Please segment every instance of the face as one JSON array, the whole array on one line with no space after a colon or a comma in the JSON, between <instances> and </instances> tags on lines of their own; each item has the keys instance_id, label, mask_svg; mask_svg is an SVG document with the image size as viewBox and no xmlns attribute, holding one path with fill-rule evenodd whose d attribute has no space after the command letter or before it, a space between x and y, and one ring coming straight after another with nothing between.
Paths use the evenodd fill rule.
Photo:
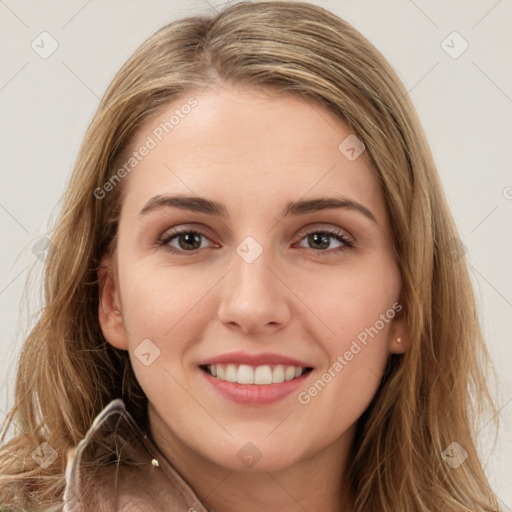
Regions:
<instances>
[{"instance_id":1,"label":"face","mask_svg":"<svg viewBox=\"0 0 512 512\"><path fill-rule=\"evenodd\" d=\"M139 129L130 149L139 153L124 181L115 278L101 292L100 322L107 341L128 352L137 378L149 401L149 418L153 435L164 451L188 454L202 461L233 470L275 470L303 462L323 453L338 459L348 450L356 422L375 395L389 355L406 349L405 323L399 301L401 286L399 270L392 254L393 241L384 198L363 151L358 157L352 133L331 113L302 99L268 91L219 87L205 92L183 96Z\"/></svg>"}]
</instances>

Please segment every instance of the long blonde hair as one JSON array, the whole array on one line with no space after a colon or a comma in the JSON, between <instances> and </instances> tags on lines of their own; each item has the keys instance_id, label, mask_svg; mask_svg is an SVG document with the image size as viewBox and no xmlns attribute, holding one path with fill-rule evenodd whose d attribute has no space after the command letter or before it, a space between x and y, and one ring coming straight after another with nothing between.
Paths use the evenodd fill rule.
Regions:
<instances>
[{"instance_id":1,"label":"long blonde hair","mask_svg":"<svg viewBox=\"0 0 512 512\"><path fill-rule=\"evenodd\" d=\"M45 308L23 346L16 382L16 399L4 425L4 443L0 450L0 502L10 510L57 510L64 483L66 452L83 438L94 417L112 398L122 397L139 423L145 425L147 399L136 381L126 352L115 349L104 340L98 321L98 267L102 256L115 250L123 183L101 200L92 192L110 179L120 158L140 124L188 91L200 90L215 80L247 87L270 87L289 94L295 94L335 113L365 144L367 156L380 184L393 228L396 256L403 282L403 300L410 330L410 348L404 356L391 355L382 383L369 408L359 420L347 482L356 499L355 511L499 511L499 504L487 480L477 453L476 422L482 410L496 411L487 386L485 370L491 367L479 324L466 259L455 251L458 237L427 142L405 88L383 56L352 26L320 7L303 2L265 1L233 4L212 17L189 17L167 24L144 42L117 74L103 98L85 136L51 239L44 277ZM44 440L60 455L50 467L42 469L30 454ZM440 455L455 440L469 454L465 462L453 470ZM16 424L15 435L5 440L7 429Z\"/></svg>"}]
</instances>

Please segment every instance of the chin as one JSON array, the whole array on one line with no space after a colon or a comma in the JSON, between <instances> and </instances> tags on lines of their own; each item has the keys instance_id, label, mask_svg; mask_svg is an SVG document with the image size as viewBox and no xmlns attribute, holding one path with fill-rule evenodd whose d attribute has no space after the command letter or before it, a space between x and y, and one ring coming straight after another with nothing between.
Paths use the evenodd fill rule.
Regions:
<instances>
[{"instance_id":1,"label":"chin","mask_svg":"<svg viewBox=\"0 0 512 512\"><path fill-rule=\"evenodd\" d=\"M299 461L302 457L306 457L304 450L304 443L291 443L290 437L286 440L273 432L276 437L272 440L252 435L244 436L240 435L234 440L230 438L223 443L213 443L217 448L215 452L211 452L211 444L207 453L203 452L203 456L215 464L230 471L239 472L269 472L282 470Z\"/></svg>"}]
</instances>

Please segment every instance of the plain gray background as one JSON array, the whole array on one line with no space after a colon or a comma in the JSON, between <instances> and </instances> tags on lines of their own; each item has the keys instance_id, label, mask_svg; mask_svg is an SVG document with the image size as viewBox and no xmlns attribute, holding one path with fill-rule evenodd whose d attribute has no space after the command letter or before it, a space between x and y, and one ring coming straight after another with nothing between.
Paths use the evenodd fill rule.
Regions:
<instances>
[{"instance_id":1,"label":"plain gray background","mask_svg":"<svg viewBox=\"0 0 512 512\"><path fill-rule=\"evenodd\" d=\"M483 328L499 376L495 395L502 423L498 443L491 453L492 429L483 424L478 436L487 473L503 504L512 505L512 380L509 369L512 365L512 344L510 337L512 309L512 241L511 230L512 194L511 152L512 130L512 36L512 0L450 1L374 0L358 1L313 1L352 23L386 56L404 82L423 122L465 248L480 308ZM210 0L153 1L117 0L62 0L58 1L0 0L1 66L0 72L1 144L0 224L3 236L0 257L0 419L12 401L15 367L24 332L31 326L40 306L38 288L42 266L39 240L46 235L52 223L86 129L102 94L118 69L143 40L162 25L178 17L212 11L228 3ZM27 308L20 302L27 277L32 276L28 290L31 301ZM51 55L45 55L53 46L59 45Z\"/></svg>"}]
</instances>

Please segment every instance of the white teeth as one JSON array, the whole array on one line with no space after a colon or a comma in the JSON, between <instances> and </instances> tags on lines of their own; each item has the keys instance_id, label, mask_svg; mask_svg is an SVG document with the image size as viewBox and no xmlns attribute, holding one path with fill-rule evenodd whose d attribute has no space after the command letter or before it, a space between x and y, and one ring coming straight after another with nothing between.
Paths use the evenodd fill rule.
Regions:
<instances>
[{"instance_id":1,"label":"white teeth","mask_svg":"<svg viewBox=\"0 0 512 512\"><path fill-rule=\"evenodd\" d=\"M253 384L254 382L254 372L252 367L247 365L240 365L238 369L237 377L237 382L241 384Z\"/></svg>"},{"instance_id":2,"label":"white teeth","mask_svg":"<svg viewBox=\"0 0 512 512\"><path fill-rule=\"evenodd\" d=\"M220 364L207 366L207 371L213 376L221 380L243 384L248 384L265 385L279 383L291 380L298 377L304 373L304 368L301 367L278 365L273 366L269 365L263 365L255 367L243 364L237 365L231 364Z\"/></svg>"},{"instance_id":3,"label":"white teeth","mask_svg":"<svg viewBox=\"0 0 512 512\"><path fill-rule=\"evenodd\" d=\"M284 382L284 367L281 365L276 365L273 370L272 379L273 383L279 383Z\"/></svg>"},{"instance_id":4,"label":"white teeth","mask_svg":"<svg viewBox=\"0 0 512 512\"><path fill-rule=\"evenodd\" d=\"M293 379L295 376L295 367L291 366L287 366L284 373L284 377L286 381Z\"/></svg>"},{"instance_id":5,"label":"white teeth","mask_svg":"<svg viewBox=\"0 0 512 512\"><path fill-rule=\"evenodd\" d=\"M272 371L269 365L260 366L256 367L254 374L254 383L259 385L270 384L272 383Z\"/></svg>"},{"instance_id":6,"label":"white teeth","mask_svg":"<svg viewBox=\"0 0 512 512\"><path fill-rule=\"evenodd\" d=\"M228 364L226 368L225 376L225 380L229 382L236 382L237 380L237 367L233 364Z\"/></svg>"}]
</instances>

